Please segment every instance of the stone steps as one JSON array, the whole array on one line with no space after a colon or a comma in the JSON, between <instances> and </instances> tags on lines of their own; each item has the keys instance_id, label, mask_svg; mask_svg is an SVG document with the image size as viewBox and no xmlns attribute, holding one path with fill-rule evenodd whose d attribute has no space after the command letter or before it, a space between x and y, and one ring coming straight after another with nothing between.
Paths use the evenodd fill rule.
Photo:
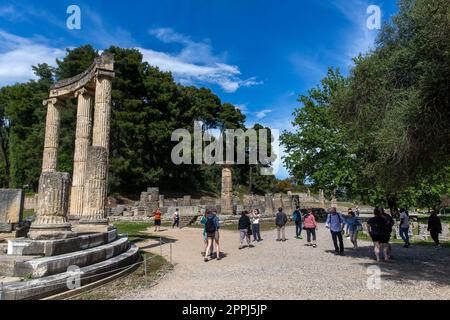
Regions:
<instances>
[{"instance_id":1,"label":"stone steps","mask_svg":"<svg viewBox=\"0 0 450 320\"><path fill-rule=\"evenodd\" d=\"M34 255L43 255L49 257L87 249L102 245L113 241L117 239L117 230L114 229L106 233L100 233L81 235L77 237L73 238L58 240L40 240L20 239L8 240L8 248L7 255L13 255L27 256Z\"/></svg>"},{"instance_id":2,"label":"stone steps","mask_svg":"<svg viewBox=\"0 0 450 320\"><path fill-rule=\"evenodd\" d=\"M73 283L74 274L69 272L63 272L57 274L27 281L18 282L10 284L4 285L3 290L0 291L0 300L13 300L38 299L69 290L68 285ZM80 268L79 276L81 285L85 285L91 283L120 271L125 267L130 265L137 261L139 257L139 250L135 245L131 245L127 251L119 254L106 260Z\"/></svg>"},{"instance_id":3,"label":"stone steps","mask_svg":"<svg viewBox=\"0 0 450 320\"><path fill-rule=\"evenodd\" d=\"M103 245L83 250L55 256L32 259L27 261L16 261L14 267L14 276L24 277L39 278L60 273L66 272L69 266L76 266L80 268L100 262L109 259L126 251L129 247L128 238L124 237Z\"/></svg>"}]
</instances>

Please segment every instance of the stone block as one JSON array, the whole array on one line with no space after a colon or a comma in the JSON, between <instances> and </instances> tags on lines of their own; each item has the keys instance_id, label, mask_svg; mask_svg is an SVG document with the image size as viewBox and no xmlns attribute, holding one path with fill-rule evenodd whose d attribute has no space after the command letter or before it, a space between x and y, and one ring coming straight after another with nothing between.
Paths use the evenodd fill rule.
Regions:
<instances>
[{"instance_id":1,"label":"stone block","mask_svg":"<svg viewBox=\"0 0 450 320\"><path fill-rule=\"evenodd\" d=\"M24 192L20 189L0 189L0 224L10 224L8 225L18 224L22 219L24 200Z\"/></svg>"}]
</instances>

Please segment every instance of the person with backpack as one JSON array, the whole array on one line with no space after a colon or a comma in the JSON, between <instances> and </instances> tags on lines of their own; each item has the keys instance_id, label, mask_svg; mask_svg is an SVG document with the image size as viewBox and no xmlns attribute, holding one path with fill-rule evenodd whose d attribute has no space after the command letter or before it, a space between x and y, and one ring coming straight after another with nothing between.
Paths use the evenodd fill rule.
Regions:
<instances>
[{"instance_id":1,"label":"person with backpack","mask_svg":"<svg viewBox=\"0 0 450 320\"><path fill-rule=\"evenodd\" d=\"M316 234L317 224L315 218L315 216L310 211L306 212L304 217L303 220L304 229L306 230L307 236L307 242L306 246L311 246L315 249L317 247L316 242ZM311 241L311 237L312 239L312 244Z\"/></svg>"},{"instance_id":2,"label":"person with backpack","mask_svg":"<svg viewBox=\"0 0 450 320\"><path fill-rule=\"evenodd\" d=\"M254 209L252 213L252 229L253 237L254 241L258 242L262 241L262 239L260 233L260 223L261 215L259 209Z\"/></svg>"},{"instance_id":3,"label":"person with backpack","mask_svg":"<svg viewBox=\"0 0 450 320\"><path fill-rule=\"evenodd\" d=\"M410 244L409 237L409 215L404 207L400 211L400 217L399 232L400 236L404 242L404 246L405 248L409 248Z\"/></svg>"},{"instance_id":4,"label":"person with backpack","mask_svg":"<svg viewBox=\"0 0 450 320\"><path fill-rule=\"evenodd\" d=\"M287 223L288 219L286 214L284 213L282 208L279 208L278 210L278 214L277 212L275 222L277 229L277 241L281 241L285 242L286 241L285 234L285 227Z\"/></svg>"},{"instance_id":5,"label":"person with backpack","mask_svg":"<svg viewBox=\"0 0 450 320\"><path fill-rule=\"evenodd\" d=\"M177 208L174 213L173 216L173 221L172 230L176 225L178 229L179 228L179 224L180 218L179 209Z\"/></svg>"},{"instance_id":6,"label":"person with backpack","mask_svg":"<svg viewBox=\"0 0 450 320\"><path fill-rule=\"evenodd\" d=\"M380 254L382 250L384 253L384 259L388 262L390 258L388 245L390 236L389 231L390 227L389 222L384 216L383 218L382 211L378 208L374 208L374 217L370 218L367 223L368 227L368 231L374 243L374 253L378 262L380 261Z\"/></svg>"},{"instance_id":7,"label":"person with backpack","mask_svg":"<svg viewBox=\"0 0 450 320\"><path fill-rule=\"evenodd\" d=\"M251 222L247 211L243 211L240 218L238 222L238 229L240 233L240 241L239 250L245 247L244 246L243 244L246 239L247 245L249 248L250 246L250 238Z\"/></svg>"},{"instance_id":8,"label":"person with backpack","mask_svg":"<svg viewBox=\"0 0 450 320\"><path fill-rule=\"evenodd\" d=\"M298 239L302 239L301 233L302 231L302 217L301 213L300 208L299 206L296 206L296 210L293 212L292 219L294 221L296 230L296 238Z\"/></svg>"},{"instance_id":9,"label":"person with backpack","mask_svg":"<svg viewBox=\"0 0 450 320\"><path fill-rule=\"evenodd\" d=\"M432 238L435 243L435 247L438 248L441 246L439 240L439 234L442 233L442 227L441 220L435 211L432 211L430 216L428 219L428 231L429 231Z\"/></svg>"},{"instance_id":10,"label":"person with backpack","mask_svg":"<svg viewBox=\"0 0 450 320\"><path fill-rule=\"evenodd\" d=\"M343 225L345 221L341 213L337 212L336 207L332 207L327 217L326 222L326 228L330 229L335 250L335 253L342 255L344 254L343 231Z\"/></svg>"},{"instance_id":11,"label":"person with backpack","mask_svg":"<svg viewBox=\"0 0 450 320\"><path fill-rule=\"evenodd\" d=\"M207 240L207 245L205 254L204 259L205 263L209 261L209 256L210 250L213 244L214 243L216 247L216 252L217 260L221 259L220 253L219 238L219 234L220 224L217 215L210 211L209 211L206 216L205 228Z\"/></svg>"},{"instance_id":12,"label":"person with backpack","mask_svg":"<svg viewBox=\"0 0 450 320\"><path fill-rule=\"evenodd\" d=\"M348 215L346 218L345 222L347 226L350 238L355 250L358 248L357 240L358 234L358 232L362 230L362 226L358 218L354 212L353 211L349 211Z\"/></svg>"}]
</instances>

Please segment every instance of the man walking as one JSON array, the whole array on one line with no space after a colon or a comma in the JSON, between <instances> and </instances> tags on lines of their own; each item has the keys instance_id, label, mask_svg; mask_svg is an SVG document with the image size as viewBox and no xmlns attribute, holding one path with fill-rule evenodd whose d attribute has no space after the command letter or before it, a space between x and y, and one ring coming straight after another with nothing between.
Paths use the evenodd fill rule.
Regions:
<instances>
[{"instance_id":1,"label":"man walking","mask_svg":"<svg viewBox=\"0 0 450 320\"><path fill-rule=\"evenodd\" d=\"M404 246L405 248L409 248L410 244L409 239L409 216L406 210L407 209L402 208L400 211L400 219L399 232L400 236L404 242Z\"/></svg>"},{"instance_id":2,"label":"man walking","mask_svg":"<svg viewBox=\"0 0 450 320\"><path fill-rule=\"evenodd\" d=\"M302 218L300 208L299 206L296 206L296 210L293 213L292 218L295 224L296 230L296 238L298 239L302 239L301 233L302 231Z\"/></svg>"},{"instance_id":3,"label":"man walking","mask_svg":"<svg viewBox=\"0 0 450 320\"><path fill-rule=\"evenodd\" d=\"M174 213L173 216L173 223L172 227L173 229L176 225L178 229L179 227L179 222L180 218L179 209L177 208Z\"/></svg>"},{"instance_id":4,"label":"man walking","mask_svg":"<svg viewBox=\"0 0 450 320\"><path fill-rule=\"evenodd\" d=\"M337 212L336 207L332 207L330 212L327 217L326 222L326 227L330 229L335 249L336 254L340 254L343 255L344 253L344 249L343 238L342 234L343 230L344 219L341 214Z\"/></svg>"},{"instance_id":5,"label":"man walking","mask_svg":"<svg viewBox=\"0 0 450 320\"><path fill-rule=\"evenodd\" d=\"M280 209L279 207L278 212L276 215L276 219L275 221L277 229L277 241L286 241L285 234L285 226L288 220L287 216L283 211L281 207Z\"/></svg>"}]
</instances>

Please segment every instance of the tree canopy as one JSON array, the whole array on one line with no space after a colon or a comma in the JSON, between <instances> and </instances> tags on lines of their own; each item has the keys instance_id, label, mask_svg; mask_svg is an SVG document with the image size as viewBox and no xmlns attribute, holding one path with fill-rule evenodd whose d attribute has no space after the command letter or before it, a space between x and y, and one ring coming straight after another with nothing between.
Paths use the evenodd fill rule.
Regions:
<instances>
[{"instance_id":1,"label":"tree canopy","mask_svg":"<svg viewBox=\"0 0 450 320\"><path fill-rule=\"evenodd\" d=\"M338 70L330 69L320 85L298 99L303 106L295 110L293 124L297 130L293 133L285 132L282 137L288 153L285 162L292 175L298 180L329 191L342 188L353 194L361 194L366 200L375 204L388 196L394 196L411 204L423 205L438 202L436 198L450 191L450 178L448 169L450 165L450 108L449 104L450 72L450 8L446 0L401 0L399 4L399 12L383 28L377 40L376 48L367 54L354 58L354 66L347 77L343 77Z\"/></svg>"}]
</instances>

